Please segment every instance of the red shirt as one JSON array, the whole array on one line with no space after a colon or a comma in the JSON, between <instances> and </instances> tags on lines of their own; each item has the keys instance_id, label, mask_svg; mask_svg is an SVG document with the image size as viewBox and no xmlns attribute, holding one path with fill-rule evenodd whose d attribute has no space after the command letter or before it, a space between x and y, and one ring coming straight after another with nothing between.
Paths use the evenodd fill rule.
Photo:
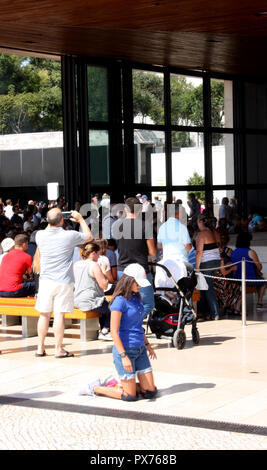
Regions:
<instances>
[{"instance_id":1,"label":"red shirt","mask_svg":"<svg viewBox=\"0 0 267 470\"><path fill-rule=\"evenodd\" d=\"M0 291L16 291L20 289L22 285L23 281L23 276L27 270L30 270L32 265L32 257L28 254L21 250L17 249L13 249L3 257L0 267Z\"/></svg>"}]
</instances>

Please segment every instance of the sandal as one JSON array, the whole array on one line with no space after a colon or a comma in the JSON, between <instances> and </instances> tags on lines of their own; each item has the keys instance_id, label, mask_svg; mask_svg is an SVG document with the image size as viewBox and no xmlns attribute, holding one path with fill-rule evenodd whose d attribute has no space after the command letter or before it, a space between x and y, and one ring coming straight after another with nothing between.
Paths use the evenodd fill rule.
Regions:
<instances>
[{"instance_id":1,"label":"sandal","mask_svg":"<svg viewBox=\"0 0 267 470\"><path fill-rule=\"evenodd\" d=\"M263 303L257 303L256 305L256 309L267 309L267 306L262 304Z\"/></svg>"},{"instance_id":2,"label":"sandal","mask_svg":"<svg viewBox=\"0 0 267 470\"><path fill-rule=\"evenodd\" d=\"M240 316L241 314L242 313L238 310L234 310L233 313L235 315Z\"/></svg>"},{"instance_id":3,"label":"sandal","mask_svg":"<svg viewBox=\"0 0 267 470\"><path fill-rule=\"evenodd\" d=\"M66 350L64 354L55 356L55 358L63 358L74 357L74 354L71 353L67 351Z\"/></svg>"},{"instance_id":4,"label":"sandal","mask_svg":"<svg viewBox=\"0 0 267 470\"><path fill-rule=\"evenodd\" d=\"M35 356L38 357L45 357L46 356L46 352L44 350L44 352L40 354L41 353L35 353Z\"/></svg>"}]
</instances>

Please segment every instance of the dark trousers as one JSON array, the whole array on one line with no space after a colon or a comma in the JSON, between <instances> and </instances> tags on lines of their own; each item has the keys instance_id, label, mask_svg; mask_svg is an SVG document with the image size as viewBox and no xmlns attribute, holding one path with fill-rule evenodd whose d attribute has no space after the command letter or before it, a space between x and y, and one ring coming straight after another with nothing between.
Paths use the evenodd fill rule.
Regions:
<instances>
[{"instance_id":1,"label":"dark trousers","mask_svg":"<svg viewBox=\"0 0 267 470\"><path fill-rule=\"evenodd\" d=\"M94 309L91 310L94 312L99 313L101 314L101 318L100 316L99 320L101 331L103 328L107 328L110 329L110 315L111 313L108 304L107 300L104 300L103 304L100 306Z\"/></svg>"},{"instance_id":2,"label":"dark trousers","mask_svg":"<svg viewBox=\"0 0 267 470\"><path fill-rule=\"evenodd\" d=\"M21 297L25 297L30 296L35 294L35 282L33 281L23 282L21 289L14 291L0 291L0 297L7 297L12 298Z\"/></svg>"}]
</instances>

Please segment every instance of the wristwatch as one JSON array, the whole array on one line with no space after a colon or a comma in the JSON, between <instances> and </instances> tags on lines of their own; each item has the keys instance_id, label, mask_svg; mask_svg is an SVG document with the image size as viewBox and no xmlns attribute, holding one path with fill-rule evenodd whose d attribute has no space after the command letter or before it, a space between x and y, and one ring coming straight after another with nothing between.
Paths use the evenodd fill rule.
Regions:
<instances>
[{"instance_id":1,"label":"wristwatch","mask_svg":"<svg viewBox=\"0 0 267 470\"><path fill-rule=\"evenodd\" d=\"M127 355L125 351L123 352L118 355L122 358L126 356Z\"/></svg>"}]
</instances>

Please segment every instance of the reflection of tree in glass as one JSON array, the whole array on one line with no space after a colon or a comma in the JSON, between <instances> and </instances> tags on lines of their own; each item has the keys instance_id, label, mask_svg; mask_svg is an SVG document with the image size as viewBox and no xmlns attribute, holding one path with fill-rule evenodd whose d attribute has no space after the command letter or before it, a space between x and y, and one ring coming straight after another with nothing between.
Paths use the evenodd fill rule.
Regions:
<instances>
[{"instance_id":1,"label":"reflection of tree in glass","mask_svg":"<svg viewBox=\"0 0 267 470\"><path fill-rule=\"evenodd\" d=\"M203 127L203 87L202 83L197 86L182 75L171 75L170 81L171 97L171 125L196 126ZM149 72L133 70L133 109L134 117L140 116L143 123L148 116L155 124L164 124L164 88L163 75ZM219 81L211 80L211 122L213 127L223 127L224 117L224 85L223 81ZM181 132L174 138L178 147L190 146L190 141L189 136L185 133ZM221 142L218 134L218 140L217 144Z\"/></svg>"},{"instance_id":2,"label":"reflection of tree in glass","mask_svg":"<svg viewBox=\"0 0 267 470\"><path fill-rule=\"evenodd\" d=\"M108 121L108 93L107 70L105 67L92 66L88 66L87 70L88 76L88 95L89 117L89 121Z\"/></svg>"},{"instance_id":3,"label":"reflection of tree in glass","mask_svg":"<svg viewBox=\"0 0 267 470\"><path fill-rule=\"evenodd\" d=\"M150 72L146 72L135 70L133 72L133 111L134 117L140 116L143 124L145 122L145 118L148 117L156 124L164 124L164 103L163 80L163 75Z\"/></svg>"},{"instance_id":4,"label":"reflection of tree in glass","mask_svg":"<svg viewBox=\"0 0 267 470\"><path fill-rule=\"evenodd\" d=\"M205 184L205 180L203 176L200 175L196 172L194 172L192 177L188 178L187 183L187 185L192 186L196 186L203 185ZM194 193L197 200L202 200L200 201L205 202L205 191L195 190L191 190L187 193L187 197L190 193Z\"/></svg>"}]
</instances>

